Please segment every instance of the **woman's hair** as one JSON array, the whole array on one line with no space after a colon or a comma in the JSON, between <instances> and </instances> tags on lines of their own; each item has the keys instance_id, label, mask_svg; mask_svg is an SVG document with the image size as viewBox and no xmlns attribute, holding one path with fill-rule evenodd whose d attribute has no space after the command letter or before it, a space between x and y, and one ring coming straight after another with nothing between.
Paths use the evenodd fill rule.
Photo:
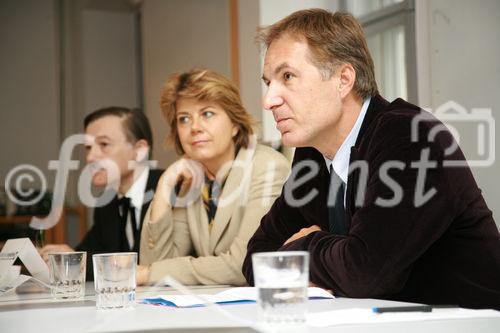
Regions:
<instances>
[{"instance_id":1,"label":"woman's hair","mask_svg":"<svg viewBox=\"0 0 500 333\"><path fill-rule=\"evenodd\" d=\"M160 105L162 112L170 127L170 131L167 137L167 142L174 145L177 153L181 155L184 153L178 134L177 127L176 106L179 99L186 98L192 98L199 101L214 102L224 110L234 125L238 127L238 132L233 140L237 147L248 147L250 135L254 133L253 129L254 121L250 114L248 114L242 104L238 88L228 79L224 76L208 69L194 69L183 73L176 73L170 76L162 88L160 100Z\"/></svg>"}]
</instances>

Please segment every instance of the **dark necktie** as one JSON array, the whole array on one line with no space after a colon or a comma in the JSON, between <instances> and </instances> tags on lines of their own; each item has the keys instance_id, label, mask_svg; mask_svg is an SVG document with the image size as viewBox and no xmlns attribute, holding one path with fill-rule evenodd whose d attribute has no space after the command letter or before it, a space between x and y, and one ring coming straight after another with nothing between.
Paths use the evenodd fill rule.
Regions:
<instances>
[{"instance_id":1,"label":"dark necktie","mask_svg":"<svg viewBox=\"0 0 500 333\"><path fill-rule=\"evenodd\" d=\"M121 208L121 220L123 229L126 237L126 229L128 214L130 214L132 225L132 230L134 242L133 246L129 245L130 251L134 249L140 240L137 225L135 213L135 208L131 205L130 198L126 197L122 197L124 198L119 199L119 205Z\"/></svg>"},{"instance_id":2,"label":"dark necktie","mask_svg":"<svg viewBox=\"0 0 500 333\"><path fill-rule=\"evenodd\" d=\"M202 189L202 198L207 215L209 223L209 230L210 232L213 226L213 223L217 208L217 204L218 192L217 187L215 181L206 180Z\"/></svg>"},{"instance_id":3,"label":"dark necktie","mask_svg":"<svg viewBox=\"0 0 500 333\"><path fill-rule=\"evenodd\" d=\"M347 229L345 221L344 194L344 184L340 177L336 174L331 164L330 166L330 181L328 201L329 222L329 226L330 232L340 235L347 235Z\"/></svg>"}]
</instances>

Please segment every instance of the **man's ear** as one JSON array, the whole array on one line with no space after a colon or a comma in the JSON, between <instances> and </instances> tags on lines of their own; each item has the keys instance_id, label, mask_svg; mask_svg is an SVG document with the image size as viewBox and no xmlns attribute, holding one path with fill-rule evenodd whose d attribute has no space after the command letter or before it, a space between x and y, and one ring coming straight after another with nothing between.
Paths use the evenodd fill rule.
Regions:
<instances>
[{"instance_id":1,"label":"man's ear","mask_svg":"<svg viewBox=\"0 0 500 333\"><path fill-rule=\"evenodd\" d=\"M338 68L339 74L339 84L338 88L339 92L341 98L345 98L352 90L354 86L356 78L356 74L355 70L351 64L347 63L348 64L343 64Z\"/></svg>"},{"instance_id":2,"label":"man's ear","mask_svg":"<svg viewBox=\"0 0 500 333\"><path fill-rule=\"evenodd\" d=\"M149 156L149 153L150 147L146 140L142 139L140 139L134 144L134 148L136 152L136 156L135 159L137 162L141 162L147 160Z\"/></svg>"}]
</instances>

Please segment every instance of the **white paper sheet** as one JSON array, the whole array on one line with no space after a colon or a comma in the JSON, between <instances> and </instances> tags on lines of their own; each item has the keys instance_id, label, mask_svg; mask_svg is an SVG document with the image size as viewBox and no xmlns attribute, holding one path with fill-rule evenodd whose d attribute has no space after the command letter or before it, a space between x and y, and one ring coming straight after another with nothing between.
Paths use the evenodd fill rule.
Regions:
<instances>
[{"instance_id":1,"label":"white paper sheet","mask_svg":"<svg viewBox=\"0 0 500 333\"><path fill-rule=\"evenodd\" d=\"M4 254L7 258L8 254L17 253L17 255L23 263L32 276L45 283L49 283L49 273L48 266L41 257L29 238L18 238L16 239L11 239L6 242L0 253ZM1 275L5 276L10 269L15 259L11 260L13 258L8 258L0 264Z\"/></svg>"},{"instance_id":2,"label":"white paper sheet","mask_svg":"<svg viewBox=\"0 0 500 333\"><path fill-rule=\"evenodd\" d=\"M13 290L23 283L32 278L32 277L25 275L20 275L15 278L16 279L1 284L0 287L0 296L1 296Z\"/></svg>"},{"instance_id":3,"label":"white paper sheet","mask_svg":"<svg viewBox=\"0 0 500 333\"><path fill-rule=\"evenodd\" d=\"M13 265L18 256L18 252L11 252L3 251L3 249L1 253L0 251L0 286L5 283L12 279L11 278L11 268Z\"/></svg>"},{"instance_id":4,"label":"white paper sheet","mask_svg":"<svg viewBox=\"0 0 500 333\"><path fill-rule=\"evenodd\" d=\"M19 238L17 239L11 239L6 242L0 253L0 296L10 292L29 279L33 279L45 286L48 286L49 282L49 272L47 264L43 260L29 238ZM19 274L19 267L13 269L13 263L18 257L23 263L32 276L22 275Z\"/></svg>"},{"instance_id":5,"label":"white paper sheet","mask_svg":"<svg viewBox=\"0 0 500 333\"><path fill-rule=\"evenodd\" d=\"M257 288L253 287L239 287L237 288L232 288L213 295L201 295L201 297L209 300L214 303L236 303L244 301L257 301ZM161 298L169 302L173 303L178 307L187 307L203 305L202 300L196 296L186 295L161 295L156 298ZM332 299L335 297L322 288L310 287L308 290L308 298L317 298ZM149 299L145 299L146 303Z\"/></svg>"}]
</instances>

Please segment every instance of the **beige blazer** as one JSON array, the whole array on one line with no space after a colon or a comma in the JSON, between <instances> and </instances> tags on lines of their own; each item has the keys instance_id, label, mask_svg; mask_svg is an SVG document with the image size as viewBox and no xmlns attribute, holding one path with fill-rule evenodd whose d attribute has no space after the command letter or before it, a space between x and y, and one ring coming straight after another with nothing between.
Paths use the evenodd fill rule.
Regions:
<instances>
[{"instance_id":1,"label":"beige blazer","mask_svg":"<svg viewBox=\"0 0 500 333\"><path fill-rule=\"evenodd\" d=\"M247 248L247 243L259 225L261 218L265 215L281 192L282 186L289 174L290 164L281 154L266 146L257 145L252 141L253 148L241 148L230 170L218 202L218 206L211 231L209 233L208 218L200 195L184 207L175 207L167 211L166 215L156 221L151 221L149 209L146 214L141 235L140 264L151 264L149 283L156 283L168 274L184 285L215 284L245 285L246 281L241 271Z\"/></svg>"}]
</instances>

